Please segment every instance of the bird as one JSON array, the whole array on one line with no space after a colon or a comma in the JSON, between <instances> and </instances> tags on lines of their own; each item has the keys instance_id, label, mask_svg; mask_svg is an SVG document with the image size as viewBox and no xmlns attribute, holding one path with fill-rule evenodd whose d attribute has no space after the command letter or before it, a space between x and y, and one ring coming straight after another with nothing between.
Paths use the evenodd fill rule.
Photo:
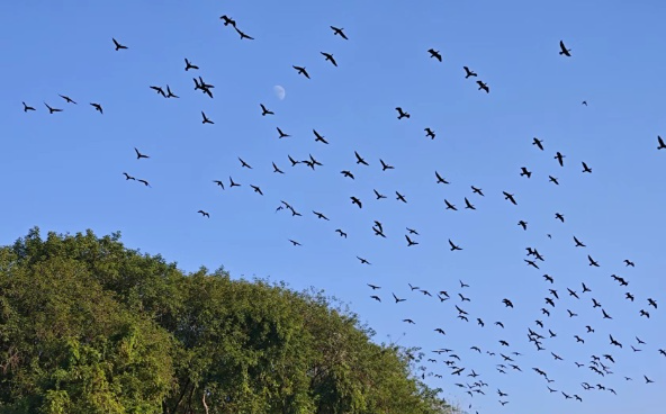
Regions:
<instances>
[{"instance_id":1,"label":"bird","mask_svg":"<svg viewBox=\"0 0 666 414\"><path fill-rule=\"evenodd\" d=\"M398 298L393 292L392 295L394 299L396 304L402 302L406 301L406 299L402 298L404 299Z\"/></svg>"},{"instance_id":2,"label":"bird","mask_svg":"<svg viewBox=\"0 0 666 414\"><path fill-rule=\"evenodd\" d=\"M118 51L122 49L128 49L128 47L121 44L114 38L112 38L112 40L115 46L115 51Z\"/></svg>"},{"instance_id":3,"label":"bird","mask_svg":"<svg viewBox=\"0 0 666 414\"><path fill-rule=\"evenodd\" d=\"M203 210L198 210L198 213L202 215L204 217L209 218L210 216L211 215L207 212Z\"/></svg>"},{"instance_id":4,"label":"bird","mask_svg":"<svg viewBox=\"0 0 666 414\"><path fill-rule=\"evenodd\" d=\"M343 38L343 39L348 40L348 39L344 32L343 33L344 28L339 28L332 26L329 27L334 31L334 35L338 35Z\"/></svg>"},{"instance_id":5,"label":"bird","mask_svg":"<svg viewBox=\"0 0 666 414\"><path fill-rule=\"evenodd\" d=\"M135 177L132 176L125 172L123 172L123 174L126 178L126 180L136 180Z\"/></svg>"},{"instance_id":6,"label":"bird","mask_svg":"<svg viewBox=\"0 0 666 414\"><path fill-rule=\"evenodd\" d=\"M289 238L289 242L291 242L293 246L302 246L301 243L298 242L294 240L290 239Z\"/></svg>"},{"instance_id":7,"label":"bird","mask_svg":"<svg viewBox=\"0 0 666 414\"><path fill-rule=\"evenodd\" d=\"M230 188L236 187L240 187L242 185L237 183L236 183L231 176L229 177L230 183ZM293 213L293 208L292 211Z\"/></svg>"},{"instance_id":8,"label":"bird","mask_svg":"<svg viewBox=\"0 0 666 414\"><path fill-rule=\"evenodd\" d=\"M407 202L404 195L400 194L397 190L396 193L396 200L401 201L404 203L408 203Z\"/></svg>"},{"instance_id":9,"label":"bird","mask_svg":"<svg viewBox=\"0 0 666 414\"><path fill-rule=\"evenodd\" d=\"M35 111L37 110L33 107L28 105L24 102L22 102L23 106L24 113L25 112L31 111Z\"/></svg>"},{"instance_id":10,"label":"bird","mask_svg":"<svg viewBox=\"0 0 666 414\"><path fill-rule=\"evenodd\" d=\"M254 38L248 35L239 29L234 25L234 28L236 32L240 35L240 39L243 40L243 39L254 40Z\"/></svg>"},{"instance_id":11,"label":"bird","mask_svg":"<svg viewBox=\"0 0 666 414\"><path fill-rule=\"evenodd\" d=\"M150 86L150 88L154 90L159 94L166 98L167 96L163 89L161 87L157 86Z\"/></svg>"},{"instance_id":12,"label":"bird","mask_svg":"<svg viewBox=\"0 0 666 414\"><path fill-rule=\"evenodd\" d=\"M527 230L527 225L528 223L522 220L521 219L518 223L518 225L522 227L524 229L522 230Z\"/></svg>"},{"instance_id":13,"label":"bird","mask_svg":"<svg viewBox=\"0 0 666 414\"><path fill-rule=\"evenodd\" d=\"M386 164L381 158L380 161L382 167L382 171L385 171L389 169L395 169L393 168L395 167L388 164Z\"/></svg>"},{"instance_id":14,"label":"bird","mask_svg":"<svg viewBox=\"0 0 666 414\"><path fill-rule=\"evenodd\" d=\"M250 184L250 186L256 194L257 193L262 196L264 195L260 188L260 187Z\"/></svg>"},{"instance_id":15,"label":"bird","mask_svg":"<svg viewBox=\"0 0 666 414\"><path fill-rule=\"evenodd\" d=\"M59 94L60 97L64 99L67 103L77 104L77 102L76 102L69 97L61 94Z\"/></svg>"},{"instance_id":16,"label":"bird","mask_svg":"<svg viewBox=\"0 0 666 414\"><path fill-rule=\"evenodd\" d=\"M442 177L441 176L437 171L435 171L435 175L437 180L436 183L437 184L450 184L447 180Z\"/></svg>"},{"instance_id":17,"label":"bird","mask_svg":"<svg viewBox=\"0 0 666 414\"><path fill-rule=\"evenodd\" d=\"M338 66L337 63L332 54L324 52L320 52L325 58L326 61L330 61L333 65L337 67Z\"/></svg>"},{"instance_id":18,"label":"bird","mask_svg":"<svg viewBox=\"0 0 666 414\"><path fill-rule=\"evenodd\" d=\"M571 56L570 51L571 53L571 49L567 49L564 44L562 40L561 39L559 43L560 49L559 55L564 55L568 57L570 57Z\"/></svg>"},{"instance_id":19,"label":"bird","mask_svg":"<svg viewBox=\"0 0 666 414\"><path fill-rule=\"evenodd\" d=\"M279 134L279 136L278 138L280 139L288 137L291 137L291 135L285 133L278 127L276 127L277 130Z\"/></svg>"},{"instance_id":20,"label":"bird","mask_svg":"<svg viewBox=\"0 0 666 414\"><path fill-rule=\"evenodd\" d=\"M347 238L347 233L346 233L340 229L336 229L335 232L336 232L342 237Z\"/></svg>"},{"instance_id":21,"label":"bird","mask_svg":"<svg viewBox=\"0 0 666 414\"><path fill-rule=\"evenodd\" d=\"M657 137L658 141L658 145L657 150L666 149L666 144L663 139L659 136Z\"/></svg>"},{"instance_id":22,"label":"bird","mask_svg":"<svg viewBox=\"0 0 666 414\"><path fill-rule=\"evenodd\" d=\"M477 80L476 83L477 83L479 87L478 90L483 90L487 93L489 93L490 90L487 84L480 80Z\"/></svg>"},{"instance_id":23,"label":"bird","mask_svg":"<svg viewBox=\"0 0 666 414\"><path fill-rule=\"evenodd\" d=\"M586 247L586 245L581 242L574 236L573 237L573 238L575 242L575 247Z\"/></svg>"},{"instance_id":24,"label":"bird","mask_svg":"<svg viewBox=\"0 0 666 414\"><path fill-rule=\"evenodd\" d=\"M476 73L471 70L466 66L463 66L463 68L465 71L466 75L465 77L466 79L470 77L477 77L477 73Z\"/></svg>"},{"instance_id":25,"label":"bird","mask_svg":"<svg viewBox=\"0 0 666 414\"><path fill-rule=\"evenodd\" d=\"M406 118L410 118L410 114L406 112L405 113L401 107L396 107L395 110L398 111L398 119Z\"/></svg>"},{"instance_id":26,"label":"bird","mask_svg":"<svg viewBox=\"0 0 666 414\"><path fill-rule=\"evenodd\" d=\"M420 244L417 242L412 241L410 237L407 235L405 235L406 241L407 239L408 246L414 246Z\"/></svg>"},{"instance_id":27,"label":"bird","mask_svg":"<svg viewBox=\"0 0 666 414\"><path fill-rule=\"evenodd\" d=\"M384 198L388 198L384 195L380 194L377 190L373 189L373 191L375 194L377 200Z\"/></svg>"},{"instance_id":28,"label":"bird","mask_svg":"<svg viewBox=\"0 0 666 414\"><path fill-rule=\"evenodd\" d=\"M450 250L452 251L459 250L463 250L463 249L456 245L449 239L448 241L451 247Z\"/></svg>"},{"instance_id":29,"label":"bird","mask_svg":"<svg viewBox=\"0 0 666 414\"><path fill-rule=\"evenodd\" d=\"M313 128L313 132L315 136L315 142L321 142L324 144L329 144L327 140L325 140L325 137L320 134L314 129Z\"/></svg>"},{"instance_id":30,"label":"bird","mask_svg":"<svg viewBox=\"0 0 666 414\"><path fill-rule=\"evenodd\" d=\"M50 107L48 104L44 103L48 110L49 110L49 114L53 114L58 112L62 112L63 111L62 109Z\"/></svg>"},{"instance_id":31,"label":"bird","mask_svg":"<svg viewBox=\"0 0 666 414\"><path fill-rule=\"evenodd\" d=\"M350 199L352 200L352 204L356 204L359 208L362 208L362 204L360 200L357 198L353 196L351 196Z\"/></svg>"},{"instance_id":32,"label":"bird","mask_svg":"<svg viewBox=\"0 0 666 414\"><path fill-rule=\"evenodd\" d=\"M430 54L430 58L435 58L440 62L442 62L442 57L440 53L432 48L431 48L427 50Z\"/></svg>"},{"instance_id":33,"label":"bird","mask_svg":"<svg viewBox=\"0 0 666 414\"><path fill-rule=\"evenodd\" d=\"M635 267L635 266L634 262L631 261L627 259L625 259L624 262L626 266L628 266Z\"/></svg>"},{"instance_id":34,"label":"bird","mask_svg":"<svg viewBox=\"0 0 666 414\"><path fill-rule=\"evenodd\" d=\"M364 264L371 265L371 263L367 260L358 256L355 257L362 263L360 264Z\"/></svg>"},{"instance_id":35,"label":"bird","mask_svg":"<svg viewBox=\"0 0 666 414\"><path fill-rule=\"evenodd\" d=\"M169 85L166 85L167 92L166 93L166 98L179 98L179 96L175 95L171 90Z\"/></svg>"},{"instance_id":36,"label":"bird","mask_svg":"<svg viewBox=\"0 0 666 414\"><path fill-rule=\"evenodd\" d=\"M554 158L557 159L558 163L563 167L563 158L565 158L565 156L563 155L558 151L555 156Z\"/></svg>"},{"instance_id":37,"label":"bird","mask_svg":"<svg viewBox=\"0 0 666 414\"><path fill-rule=\"evenodd\" d=\"M514 198L514 195L508 193L504 191L503 192L505 199L505 200L509 200L512 204L517 205L517 203Z\"/></svg>"},{"instance_id":38,"label":"bird","mask_svg":"<svg viewBox=\"0 0 666 414\"><path fill-rule=\"evenodd\" d=\"M284 172L278 168L276 164L273 162L272 161L273 171L275 173L285 174L284 173Z\"/></svg>"},{"instance_id":39,"label":"bird","mask_svg":"<svg viewBox=\"0 0 666 414\"><path fill-rule=\"evenodd\" d=\"M203 111L201 111L202 119L203 117L202 124L206 124L206 123L210 124L214 124L214 122L208 118L207 117Z\"/></svg>"},{"instance_id":40,"label":"bird","mask_svg":"<svg viewBox=\"0 0 666 414\"><path fill-rule=\"evenodd\" d=\"M103 114L103 110L102 106L98 103L90 103L91 107L92 105L96 111L100 112L100 114Z\"/></svg>"},{"instance_id":41,"label":"bird","mask_svg":"<svg viewBox=\"0 0 666 414\"><path fill-rule=\"evenodd\" d=\"M357 161L356 160L356 164L362 164L368 166L370 165L357 153L359 152L354 151L355 156Z\"/></svg>"},{"instance_id":42,"label":"bird","mask_svg":"<svg viewBox=\"0 0 666 414\"><path fill-rule=\"evenodd\" d=\"M184 60L186 64L185 71L189 71L190 69L194 70L198 70L199 68L199 67L193 64L186 58Z\"/></svg>"},{"instance_id":43,"label":"bird","mask_svg":"<svg viewBox=\"0 0 666 414\"><path fill-rule=\"evenodd\" d=\"M553 182L554 184L559 185L559 183L558 179L550 175L549 176L549 182Z\"/></svg>"},{"instance_id":44,"label":"bird","mask_svg":"<svg viewBox=\"0 0 666 414\"><path fill-rule=\"evenodd\" d=\"M139 151L136 147L134 147L135 153L136 151L137 159L138 160L142 158L146 158L146 159L150 158L149 156L141 153Z\"/></svg>"},{"instance_id":45,"label":"bird","mask_svg":"<svg viewBox=\"0 0 666 414\"><path fill-rule=\"evenodd\" d=\"M270 115L274 115L274 112L270 110L267 109L264 104L260 104L260 106L262 110L262 116Z\"/></svg>"},{"instance_id":46,"label":"bird","mask_svg":"<svg viewBox=\"0 0 666 414\"><path fill-rule=\"evenodd\" d=\"M476 186L471 186L472 192L481 196L484 196L482 189L478 188L474 187Z\"/></svg>"},{"instance_id":47,"label":"bird","mask_svg":"<svg viewBox=\"0 0 666 414\"><path fill-rule=\"evenodd\" d=\"M230 24L234 27L236 27L236 21L226 15L222 15L219 19L224 20L224 25L227 26Z\"/></svg>"},{"instance_id":48,"label":"bird","mask_svg":"<svg viewBox=\"0 0 666 414\"><path fill-rule=\"evenodd\" d=\"M465 208L467 209L476 210L475 206L471 204L467 198L465 196L464 201L466 205Z\"/></svg>"},{"instance_id":49,"label":"bird","mask_svg":"<svg viewBox=\"0 0 666 414\"><path fill-rule=\"evenodd\" d=\"M241 168L245 168L252 169L252 167L241 158L239 156L238 159L239 160L241 164Z\"/></svg>"},{"instance_id":50,"label":"bird","mask_svg":"<svg viewBox=\"0 0 666 414\"><path fill-rule=\"evenodd\" d=\"M532 145L536 145L539 149L543 151L544 149L543 144L543 140L541 140L536 137L534 137L533 140Z\"/></svg>"},{"instance_id":51,"label":"bird","mask_svg":"<svg viewBox=\"0 0 666 414\"><path fill-rule=\"evenodd\" d=\"M589 266L600 267L598 263L599 262L594 261L592 257L589 255L587 255L588 260L589 262Z\"/></svg>"},{"instance_id":52,"label":"bird","mask_svg":"<svg viewBox=\"0 0 666 414\"><path fill-rule=\"evenodd\" d=\"M431 140L434 140L436 135L434 131L431 128L427 127L423 130L426 132L426 136L431 138Z\"/></svg>"},{"instance_id":53,"label":"bird","mask_svg":"<svg viewBox=\"0 0 666 414\"><path fill-rule=\"evenodd\" d=\"M582 172L584 173L588 172L586 173L592 173L592 171L587 165L585 162L582 162L583 169Z\"/></svg>"},{"instance_id":54,"label":"bird","mask_svg":"<svg viewBox=\"0 0 666 414\"><path fill-rule=\"evenodd\" d=\"M531 178L531 174L533 174L529 171L528 171L526 167L521 167L521 171L520 176L527 176L527 178Z\"/></svg>"},{"instance_id":55,"label":"bird","mask_svg":"<svg viewBox=\"0 0 666 414\"><path fill-rule=\"evenodd\" d=\"M299 72L297 73L300 74L304 76L309 79L310 79L310 77L305 67L302 67L293 65L292 67Z\"/></svg>"},{"instance_id":56,"label":"bird","mask_svg":"<svg viewBox=\"0 0 666 414\"><path fill-rule=\"evenodd\" d=\"M142 183L143 184L148 187L151 187L148 181L144 179L138 179L137 181Z\"/></svg>"},{"instance_id":57,"label":"bird","mask_svg":"<svg viewBox=\"0 0 666 414\"><path fill-rule=\"evenodd\" d=\"M216 185L220 187L224 190L225 189L224 184L221 180L213 180L213 181Z\"/></svg>"}]
</instances>

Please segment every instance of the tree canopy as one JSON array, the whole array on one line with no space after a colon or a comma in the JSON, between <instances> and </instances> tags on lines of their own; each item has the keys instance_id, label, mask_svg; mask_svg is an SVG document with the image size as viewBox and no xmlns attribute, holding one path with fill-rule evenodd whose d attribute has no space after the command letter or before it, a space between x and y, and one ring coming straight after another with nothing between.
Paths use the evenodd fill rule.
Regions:
<instances>
[{"instance_id":1,"label":"tree canopy","mask_svg":"<svg viewBox=\"0 0 666 414\"><path fill-rule=\"evenodd\" d=\"M386 413L415 414L451 413L451 407L432 389L412 375L413 350L370 342L374 331L359 322L357 315L336 305L320 291L297 292L265 280L234 280L221 268L213 273L204 268L187 275L163 259L123 247L118 233L99 238L89 229L85 234L65 235L50 233L43 240L37 227L11 246L0 247L0 413L89 414L104 413L169 414L192 413L371 414Z\"/></svg>"}]
</instances>

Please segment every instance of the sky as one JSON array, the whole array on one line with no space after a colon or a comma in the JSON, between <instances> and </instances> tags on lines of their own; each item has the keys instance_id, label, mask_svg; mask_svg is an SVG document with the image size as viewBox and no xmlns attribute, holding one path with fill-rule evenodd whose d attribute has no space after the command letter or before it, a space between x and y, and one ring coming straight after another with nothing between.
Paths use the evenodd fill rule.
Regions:
<instances>
[{"instance_id":1,"label":"sky","mask_svg":"<svg viewBox=\"0 0 666 414\"><path fill-rule=\"evenodd\" d=\"M439 362L428 364L427 384L443 389L441 396L480 413L661 413L665 404L666 360L657 350L666 347L663 310L648 306L648 297L665 307L666 183L666 150L657 151L657 135L666 133L664 106L663 2L537 2L524 0L459 2L426 0L415 2L303 1L204 1L186 8L182 1L50 2L0 2L0 37L4 56L0 81L3 199L0 209L0 244L10 244L37 225L43 232L74 233L92 229L99 237L119 230L127 247L162 256L186 272L224 267L235 278L270 278L300 290L313 286L343 301L377 332L374 341L419 347ZM453 348L465 370L459 378L430 350ZM592 355L612 354L616 362L603 361L614 372L603 377L588 369ZM487 384L482 395L470 396L454 383L472 384L471 369ZM521 352L514 362L523 370L497 371L501 353ZM535 270L525 262L526 247L535 247L544 258ZM196 75L213 85L213 100L193 88ZM324 165L312 170L302 163L292 167L287 156L304 161L311 154ZM219 18L228 14L253 40L243 39ZM165 99L148 87L168 85L179 98ZM541 352L527 339L528 328L544 336ZM406 227L417 229L416 246L406 246ZM294 217L286 210L275 211L283 199L303 215ZM617 392L583 390L581 382L613 388ZM373 220L381 221L386 238L373 235ZM456 305L469 312L469 323L456 318ZM591 300L595 298L613 319L604 319ZM150 182L150 187L124 178L123 172ZM561 39L571 51L571 58L558 54ZM291 65L305 66L312 79L299 75ZM452 298L441 303L434 294L445 289ZM348 40L334 35L330 25L343 28ZM411 118L397 120L396 106L405 109ZM560 391L581 396L583 403L565 399ZM332 53L339 67L325 61L320 52ZM325 136L329 145L314 141L313 129ZM430 47L442 53L442 63L429 56ZM185 72L185 57L201 69ZM614 273L630 283L624 288L610 277ZM64 110L50 116L43 102ZM546 371L551 384L532 370L534 366ZM504 199L502 192L514 193L517 206ZM112 37L129 48L115 52ZM410 290L409 284L429 291L434 297ZM543 140L544 151L531 144L534 136ZM563 168L553 158L558 151L565 155ZM276 114L262 117L260 102ZM488 84L490 93L478 90L478 79ZM451 184L436 184L435 170ZM427 126L437 133L434 141L424 135ZM466 65L479 76L464 79ZM276 84L286 91L282 101L274 91ZM362 200L361 210L350 202L352 195ZM202 125L201 110L215 123ZM151 158L136 160L135 147ZM370 166L356 164L356 150ZM95 112L90 103L101 103L104 113ZM509 395L500 406L497 389ZM277 126L292 137L278 139ZM531 178L520 176L521 166L532 172ZM483 189L484 197L472 193L471 185ZM449 238L464 250L450 251ZM383 172L380 159L396 168ZM25 114L21 101L37 109ZM58 94L70 96L78 105L65 102ZM324 213L331 221L316 218L312 211ZM396 200L396 190L406 197L406 204ZM242 186L229 189L229 176ZM588 266L588 253L601 267ZM356 179L345 178L340 171L350 170ZM388 197L376 201L373 188ZM503 298L511 299L515 308L504 307ZM259 185L264 195L253 192L249 185ZM575 248L574 235L587 246ZM445 198L459 209L446 210ZM407 300L396 305L391 293ZM581 173L583 160L593 173ZM465 210L465 197L477 208ZM610 345L609 334L624 346ZM274 174L272 161L285 173ZM583 281L593 292L581 293ZM373 293L366 283L382 286ZM242 169L239 157L253 167ZM213 180L225 182L224 191Z\"/></svg>"}]
</instances>

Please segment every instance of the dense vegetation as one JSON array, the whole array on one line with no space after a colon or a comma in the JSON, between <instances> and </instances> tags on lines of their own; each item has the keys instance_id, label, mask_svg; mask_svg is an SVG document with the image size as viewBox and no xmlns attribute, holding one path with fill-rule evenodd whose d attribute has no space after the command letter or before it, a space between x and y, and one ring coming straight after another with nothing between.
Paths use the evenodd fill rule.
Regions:
<instances>
[{"instance_id":1,"label":"dense vegetation","mask_svg":"<svg viewBox=\"0 0 666 414\"><path fill-rule=\"evenodd\" d=\"M119 233L99 238L90 231L72 236L49 233L44 241L36 228L12 246L0 247L0 413L96 414L137 413L319 413L323 414L368 413L424 414L452 412L450 407L431 389L409 374L417 357L412 350L371 343L372 330L360 325L356 315L332 305L320 292L294 292L285 287L258 280L253 282L232 280L223 269L210 273L205 268L187 276L160 257L141 254L122 245Z\"/></svg>"}]
</instances>

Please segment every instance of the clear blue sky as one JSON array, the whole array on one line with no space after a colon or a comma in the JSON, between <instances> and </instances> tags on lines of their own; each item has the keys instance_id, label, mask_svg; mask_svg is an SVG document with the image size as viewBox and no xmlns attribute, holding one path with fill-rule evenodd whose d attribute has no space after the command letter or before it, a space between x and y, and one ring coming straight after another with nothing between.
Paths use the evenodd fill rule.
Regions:
<instances>
[{"instance_id":1,"label":"clear blue sky","mask_svg":"<svg viewBox=\"0 0 666 414\"><path fill-rule=\"evenodd\" d=\"M0 211L3 244L11 243L37 224L43 231L76 232L91 228L100 236L120 229L126 246L162 256L186 271L223 266L236 278L269 277L300 289L313 285L343 300L377 331L376 341L401 338L400 345L455 349L468 373L473 368L488 385L485 396L470 397L453 384L473 380L451 376L443 362L427 365L444 378L428 377L428 384L444 388L444 396L483 413L663 413L666 359L656 351L666 347L663 310L648 307L649 296L665 307L666 150L657 151L657 134L666 135L663 24L666 3L656 1L632 2L436 1L401 2L317 1L204 2L186 7L181 0L139 2L1 2L0 29L3 53L1 86L3 202ZM591 355L613 354L612 375L600 376L587 368ZM515 361L524 372L498 373L499 352L523 352ZM555 389L582 396L584 404L547 392L545 381L530 368L546 370ZM452 298L446 303L409 290L408 283L436 292L447 289ZM545 259L537 271L524 262L526 246L536 247ZM311 154L324 165L313 171L303 165L290 166L287 153L301 161ZM561 295L549 319L540 312L552 287ZM256 41L243 40L218 18L225 13ZM193 89L194 75L214 85L214 100ZM490 94L478 90L474 79L464 79L464 64L490 86ZM541 353L526 338L528 327L546 336ZM148 87L168 84L179 99L164 99ZM406 247L405 226L419 230L418 246ZM282 199L292 204L304 217L274 211ZM582 381L614 388L617 393L582 390ZM381 304L371 299L366 283L380 284ZM387 239L372 235L373 219L383 222ZM152 189L124 179L122 172L150 181ZM600 310L591 307L594 296L614 319L603 321ZM469 324L457 319L456 304L471 314ZM570 58L558 55L560 39L573 51ZM299 76L291 65L306 66L312 80ZM330 25L344 27L348 42L333 34ZM394 107L402 106L412 117L398 121ZM459 278L471 286L461 291L472 301L461 304ZM538 318L558 335L554 338L534 324ZM507 406L499 406L497 388L509 394ZM323 134L331 145L314 142L313 128ZM321 51L335 54L337 68L324 60ZM442 64L429 57L429 47L441 51ZM283 85L287 98L279 101L272 88ZM535 136L545 140L543 153L530 143ZM516 195L517 207L504 200L502 190ZM615 273L630 282L626 289L610 278ZM564 169L553 158L557 150L566 155ZM185 73L184 57L201 68ZM49 116L43 102L65 110ZM625 346L621 349L609 345L609 332ZM355 165L355 149L371 166ZM435 185L436 169L451 185ZM130 47L116 53L111 37ZM202 125L200 111L204 111L216 124ZM523 165L533 172L531 180L518 175ZM89 102L101 102L105 114L95 113ZM588 267L587 253L600 262L600 268ZM407 205L394 200L396 189L407 197ZM262 118L260 102L276 113ZM425 126L437 132L436 140L425 138ZM382 173L379 158L396 167ZM464 196L476 206L476 211L464 210ZM330 222L316 219L312 209L328 215ZM350 195L362 199L362 210L351 204ZM485 198L471 193L471 184L483 189ZM445 210L444 198L456 205L460 211ZM134 146L151 157L137 161ZM390 198L376 202L373 187ZM448 238L465 249L451 253ZM582 174L581 160L587 162L594 173ZM79 105L67 104L57 94L71 96ZM278 140L276 126L293 137ZM647 343L633 353L637 335ZM338 227L350 235L345 241L333 231ZM348 168L356 176L354 181L339 174ZM243 186L228 189L229 175ZM512 299L515 309L504 308L502 298ZM24 114L22 100L38 110ZM544 272L556 278L552 286L542 279ZM396 306L390 292L408 300ZM248 185L259 185L265 195L254 194ZM568 296L566 288L577 290L581 300ZM588 247L574 248L574 234ZM634 304L623 298L627 290L636 296ZM640 309L650 310L651 319L639 317ZM516 224L521 218L529 223L525 232ZM287 174L273 174L272 161ZM560 186L548 182L548 174L559 178ZM355 256L367 258L373 265L361 265ZM581 281L593 290L581 296ZM553 218L557 211L565 215L564 224ZM211 182L224 179L224 192ZM210 213L209 220L196 213L200 208ZM633 260L635 268L624 267L623 259ZM238 157L254 168L242 170ZM577 344L572 335L584 337L585 345ZM447 336L432 332L441 325ZM643 374L656 381L646 386ZM580 315L569 319L566 308ZM555 362L551 350L565 359ZM507 329L492 325L500 319ZM479 345L482 355L468 349ZM584 333L589 323L596 333Z\"/></svg>"}]
</instances>

